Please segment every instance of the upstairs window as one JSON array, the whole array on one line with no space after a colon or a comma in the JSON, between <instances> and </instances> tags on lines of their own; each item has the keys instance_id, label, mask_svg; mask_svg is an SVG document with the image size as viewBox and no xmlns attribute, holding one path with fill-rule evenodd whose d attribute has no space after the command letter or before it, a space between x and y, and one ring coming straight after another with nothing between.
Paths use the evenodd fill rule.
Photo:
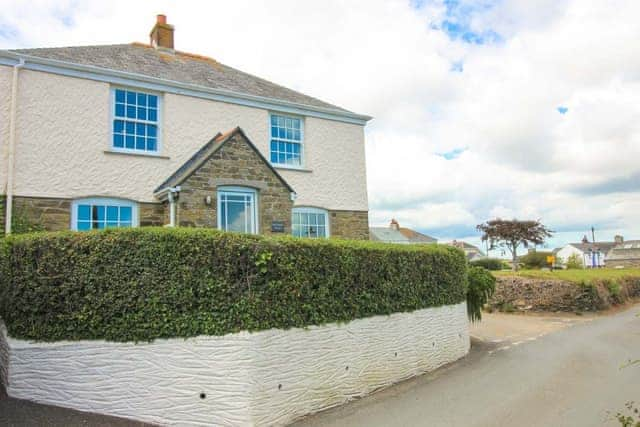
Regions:
<instances>
[{"instance_id":1,"label":"upstairs window","mask_svg":"<svg viewBox=\"0 0 640 427\"><path fill-rule=\"evenodd\" d=\"M299 118L272 114L271 121L270 159L272 164L280 166L298 167L302 167L302 143L303 137L302 120Z\"/></svg>"},{"instance_id":2,"label":"upstairs window","mask_svg":"<svg viewBox=\"0 0 640 427\"><path fill-rule=\"evenodd\" d=\"M329 219L328 212L322 209L301 207L299 208L293 208L292 215L292 234L296 237L319 238L324 238L329 237Z\"/></svg>"},{"instance_id":3,"label":"upstairs window","mask_svg":"<svg viewBox=\"0 0 640 427\"><path fill-rule=\"evenodd\" d=\"M115 88L113 99L113 136L112 145L113 149L121 151L130 151L148 153L158 153L159 101L158 95L123 89Z\"/></svg>"},{"instance_id":4,"label":"upstairs window","mask_svg":"<svg viewBox=\"0 0 640 427\"><path fill-rule=\"evenodd\" d=\"M72 204L72 223L71 225L73 230L81 231L119 227L133 227L138 225L138 217L137 204L126 200L98 198L76 200Z\"/></svg>"}]
</instances>

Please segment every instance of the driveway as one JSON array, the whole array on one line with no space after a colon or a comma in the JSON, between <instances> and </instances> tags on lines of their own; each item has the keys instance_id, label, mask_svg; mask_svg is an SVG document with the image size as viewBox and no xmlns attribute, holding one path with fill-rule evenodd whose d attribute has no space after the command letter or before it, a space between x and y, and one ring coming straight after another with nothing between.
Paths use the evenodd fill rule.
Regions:
<instances>
[{"instance_id":1,"label":"driveway","mask_svg":"<svg viewBox=\"0 0 640 427\"><path fill-rule=\"evenodd\" d=\"M640 364L622 368L630 359L640 359L640 304L608 316L589 317L571 316L553 316L487 315L485 326L473 327L474 340L471 353L467 358L434 372L405 382L344 406L308 417L297 423L296 427L361 426L579 426L619 426L612 417L630 400L640 402Z\"/></svg>"},{"instance_id":2,"label":"driveway","mask_svg":"<svg viewBox=\"0 0 640 427\"><path fill-rule=\"evenodd\" d=\"M305 418L294 425L298 427L359 426L512 426L516 425L539 426L616 426L611 414L624 409L625 402L632 400L640 403L640 365L620 369L629 359L640 357L640 304L632 308L607 316L569 316L485 314L482 323L472 326L472 350L467 358L426 375L407 381L346 405ZM144 426L140 423L7 398L0 389L0 426Z\"/></svg>"}]
</instances>

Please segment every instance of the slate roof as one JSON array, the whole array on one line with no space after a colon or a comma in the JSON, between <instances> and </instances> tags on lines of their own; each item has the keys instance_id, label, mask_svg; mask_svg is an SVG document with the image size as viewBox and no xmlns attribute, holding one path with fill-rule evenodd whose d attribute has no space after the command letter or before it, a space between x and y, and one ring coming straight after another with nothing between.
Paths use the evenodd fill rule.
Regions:
<instances>
[{"instance_id":1,"label":"slate roof","mask_svg":"<svg viewBox=\"0 0 640 427\"><path fill-rule=\"evenodd\" d=\"M408 228L401 227L399 230L401 234L408 238L411 243L436 243L437 239Z\"/></svg>"},{"instance_id":2,"label":"slate roof","mask_svg":"<svg viewBox=\"0 0 640 427\"><path fill-rule=\"evenodd\" d=\"M287 182L273 167L249 139L239 126L223 134L218 133L160 185L154 190L154 194L161 193L164 189L177 186L179 185L190 176L228 141L232 139L235 135L240 135L259 157L271 170L282 183L288 188L290 192L295 192L291 186Z\"/></svg>"},{"instance_id":3,"label":"slate roof","mask_svg":"<svg viewBox=\"0 0 640 427\"><path fill-rule=\"evenodd\" d=\"M279 85L220 63L212 58L179 51L172 53L154 48L149 45L140 43L125 44L25 49L8 50L12 52L42 58L132 73L183 83L244 94L275 99L313 107L317 107L344 113L353 113L342 108Z\"/></svg>"},{"instance_id":4,"label":"slate roof","mask_svg":"<svg viewBox=\"0 0 640 427\"><path fill-rule=\"evenodd\" d=\"M640 260L640 240L629 240L621 243L617 244L609 251L607 256L607 260L618 260L629 259Z\"/></svg>"},{"instance_id":5,"label":"slate roof","mask_svg":"<svg viewBox=\"0 0 640 427\"><path fill-rule=\"evenodd\" d=\"M388 243L410 244L409 239L398 230L393 229L389 227L370 227L370 234L371 240L380 241Z\"/></svg>"}]
</instances>

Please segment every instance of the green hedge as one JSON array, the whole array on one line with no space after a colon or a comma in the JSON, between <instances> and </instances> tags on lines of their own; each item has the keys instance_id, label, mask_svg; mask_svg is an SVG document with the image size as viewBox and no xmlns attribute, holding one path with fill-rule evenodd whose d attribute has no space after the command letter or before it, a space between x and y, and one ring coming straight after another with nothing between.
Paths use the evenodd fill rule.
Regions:
<instances>
[{"instance_id":1,"label":"green hedge","mask_svg":"<svg viewBox=\"0 0 640 427\"><path fill-rule=\"evenodd\" d=\"M501 271L504 267L504 262L502 259L494 258L481 258L476 260L470 261L470 265L484 268L488 270L495 271Z\"/></svg>"},{"instance_id":2,"label":"green hedge","mask_svg":"<svg viewBox=\"0 0 640 427\"><path fill-rule=\"evenodd\" d=\"M219 335L242 330L301 327L332 322L343 322L364 317L459 303L466 299L466 262L462 252L446 246L424 245L392 245L369 242L335 241L261 237L218 232L214 230L141 228L81 233L67 232L12 236L0 242L0 316L4 319L10 335L17 338L51 341L59 340L100 339L115 341L143 341L163 337L187 337L199 335Z\"/></svg>"}]
</instances>

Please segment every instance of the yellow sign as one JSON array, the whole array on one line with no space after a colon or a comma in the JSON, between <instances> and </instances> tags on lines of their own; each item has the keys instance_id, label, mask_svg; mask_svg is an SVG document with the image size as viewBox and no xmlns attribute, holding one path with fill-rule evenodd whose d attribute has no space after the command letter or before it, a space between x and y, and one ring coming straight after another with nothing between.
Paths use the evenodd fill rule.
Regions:
<instances>
[{"instance_id":1,"label":"yellow sign","mask_svg":"<svg viewBox=\"0 0 640 427\"><path fill-rule=\"evenodd\" d=\"M555 256L550 255L552 256L546 256L547 263L553 265L555 262Z\"/></svg>"}]
</instances>

